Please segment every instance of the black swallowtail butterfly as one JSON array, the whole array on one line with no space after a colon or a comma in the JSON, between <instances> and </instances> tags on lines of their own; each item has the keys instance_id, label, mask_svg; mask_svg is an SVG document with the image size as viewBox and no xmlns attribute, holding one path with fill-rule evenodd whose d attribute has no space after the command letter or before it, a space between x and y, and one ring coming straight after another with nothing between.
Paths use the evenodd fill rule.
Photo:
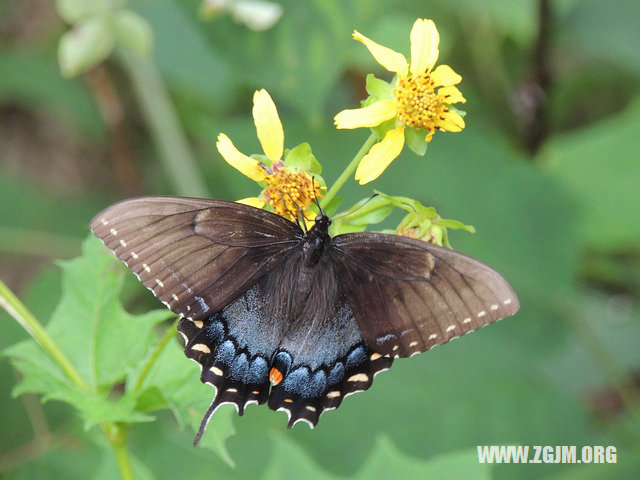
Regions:
<instances>
[{"instance_id":1,"label":"black swallowtail butterfly","mask_svg":"<svg viewBox=\"0 0 640 480\"><path fill-rule=\"evenodd\" d=\"M267 404L272 410L284 410L289 415L289 427L302 420L315 427L323 411L339 407L346 395L369 389L376 374L390 367L394 358L409 357L518 312L519 302L508 282L493 269L460 253L425 242L399 236L376 233L354 233L329 237L330 218L322 214L308 232L281 216L256 208L232 202L178 197L146 197L119 202L95 216L90 228L170 310L182 316L178 328L185 340L185 354L202 366L201 380L216 387L215 396L196 437L197 444L211 416L221 404L233 403L241 416L248 403Z\"/></svg>"}]
</instances>

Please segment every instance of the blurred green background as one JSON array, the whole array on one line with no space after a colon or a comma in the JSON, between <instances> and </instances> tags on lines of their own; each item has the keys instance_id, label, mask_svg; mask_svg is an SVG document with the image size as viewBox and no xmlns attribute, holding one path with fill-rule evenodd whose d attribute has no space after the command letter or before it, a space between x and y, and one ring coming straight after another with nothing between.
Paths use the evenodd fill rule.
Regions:
<instances>
[{"instance_id":1,"label":"blurred green background","mask_svg":"<svg viewBox=\"0 0 640 480\"><path fill-rule=\"evenodd\" d=\"M349 398L339 410L326 414L314 432L302 425L287 431L284 415L260 406L233 420L236 433L226 441L235 469L209 450L191 447L193 431L179 428L170 412L158 412L158 421L133 425L129 441L139 478L497 478L567 479L640 478L640 317L637 310L640 293L640 5L636 0L478 1L413 0L281 1L282 17L270 29L255 32L228 10L204 19L201 0L133 0L126 4L152 27L151 58L139 61L120 43L106 61L71 79L61 76L57 53L60 37L71 28L58 14L55 3L44 0L6 0L0 3L0 276L44 323L49 319L61 295L61 273L54 260L78 255L92 215L118 199L145 194L204 194L214 199L236 199L258 193L254 184L226 165L215 149L215 136L224 130L243 152L260 151L250 113L253 90L266 87L278 106L289 148L307 140L324 167L323 177L331 184L368 136L366 131L336 131L332 119L339 110L355 107L364 95L364 77L370 72L389 80L362 45L350 39L354 28L381 43L409 55L409 31L416 17L433 18L441 34L440 63L447 63L463 76L467 128L460 134L437 134L424 158L406 150L377 181L361 188L351 181L343 191L348 205L378 189L393 195L406 195L437 208L440 215L475 225L477 234L451 233L454 247L495 267L511 281L523 306L516 316L414 358L396 361L392 370L378 377L370 391ZM4 478L118 478L116 462L97 427L86 432L71 408L59 402L40 403L38 395L10 396L20 376L5 358L0 358L0 476ZM475 445L616 445L617 465L506 465L478 468L475 459ZM0 312L0 349L27 338L27 334L7 315ZM159 307L130 283L136 311ZM199 384L197 366L183 358L180 365ZM195 180L182 162L195 157Z\"/></svg>"}]
</instances>

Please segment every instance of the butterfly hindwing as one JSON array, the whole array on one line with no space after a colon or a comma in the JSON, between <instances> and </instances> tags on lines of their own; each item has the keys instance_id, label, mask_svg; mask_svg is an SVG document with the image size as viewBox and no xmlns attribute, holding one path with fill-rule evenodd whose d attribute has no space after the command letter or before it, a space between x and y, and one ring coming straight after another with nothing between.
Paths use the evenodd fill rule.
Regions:
<instances>
[{"instance_id":1,"label":"butterfly hindwing","mask_svg":"<svg viewBox=\"0 0 640 480\"><path fill-rule=\"evenodd\" d=\"M519 307L518 299L507 281L494 270L478 261L457 252L425 242L399 236L374 233L354 233L335 237L331 254L337 267L338 277L347 295L364 339L370 348L387 355L406 357L429 349L515 313Z\"/></svg>"},{"instance_id":2,"label":"butterfly hindwing","mask_svg":"<svg viewBox=\"0 0 640 480\"><path fill-rule=\"evenodd\" d=\"M324 410L337 408L347 395L370 388L375 375L391 366L392 359L371 350L364 342L345 296L339 289L331 262L316 268L305 267L300 252L292 252L279 267L221 311L204 320L180 320L179 329L185 340L185 354L202 366L201 380L217 388L215 396L203 422L203 429L210 417L221 404L232 403L241 415L248 404L268 402L270 409L287 412L289 428L301 420L315 427Z\"/></svg>"},{"instance_id":3,"label":"butterfly hindwing","mask_svg":"<svg viewBox=\"0 0 640 480\"><path fill-rule=\"evenodd\" d=\"M110 207L95 217L91 224L92 231L137 275L141 282L174 312L194 320L207 318L224 307L262 278L292 249L301 243L302 231L294 224L281 217L259 209L230 202L178 197L145 197L123 201Z\"/></svg>"},{"instance_id":4,"label":"butterfly hindwing","mask_svg":"<svg viewBox=\"0 0 640 480\"><path fill-rule=\"evenodd\" d=\"M335 266L329 257L322 258L317 265L310 267L304 265L304 259L294 254L287 258L284 265L265 279L269 291L277 291L279 300L287 299L293 307L289 309L288 328L275 353L272 366L277 372L277 379L270 392L268 403L269 409L286 411L289 418L288 427L299 421L304 421L314 428L324 410L337 408L348 394L366 390L371 386L375 375L391 366L392 359L381 355L367 347L363 340L345 294L336 280ZM278 285L289 286L289 293L282 290Z\"/></svg>"}]
</instances>

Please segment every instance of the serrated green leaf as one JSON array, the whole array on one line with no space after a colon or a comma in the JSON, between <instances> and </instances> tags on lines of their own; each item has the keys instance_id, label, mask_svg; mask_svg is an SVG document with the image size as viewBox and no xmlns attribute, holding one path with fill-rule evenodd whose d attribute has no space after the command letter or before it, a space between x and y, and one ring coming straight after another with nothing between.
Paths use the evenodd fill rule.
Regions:
<instances>
[{"instance_id":1,"label":"serrated green leaf","mask_svg":"<svg viewBox=\"0 0 640 480\"><path fill-rule=\"evenodd\" d=\"M78 410L87 430L99 423L112 421L130 423L152 421L152 417L136 411L136 394L108 396L108 392L102 393L82 390L68 380L62 371L34 341L28 340L8 348L2 354L11 357L11 362L23 376L22 381L15 386L11 394L18 396L24 393L40 393L44 402L54 400L68 403Z\"/></svg>"},{"instance_id":2,"label":"serrated green leaf","mask_svg":"<svg viewBox=\"0 0 640 480\"><path fill-rule=\"evenodd\" d=\"M490 465L479 464L476 450L459 451L438 455L426 461L418 460L403 453L394 445L388 437L380 435L377 439L372 453L359 472L354 476L354 480L365 480L373 478L381 478L424 479L453 480L462 479L487 480L491 478Z\"/></svg>"},{"instance_id":3,"label":"serrated green leaf","mask_svg":"<svg viewBox=\"0 0 640 480\"><path fill-rule=\"evenodd\" d=\"M123 310L119 298L125 271L113 256L92 234L83 244L83 255L73 260L60 263L63 273L63 295L46 328L70 359L86 382L93 388L108 387L125 379L127 369L136 365L144 356L147 349L153 342L152 329L159 322L173 315L169 310L155 310L139 316L132 315Z\"/></svg>"},{"instance_id":4,"label":"serrated green leaf","mask_svg":"<svg viewBox=\"0 0 640 480\"><path fill-rule=\"evenodd\" d=\"M136 410L142 412L151 412L163 409L170 409L171 406L160 389L154 386L145 389L137 395Z\"/></svg>"},{"instance_id":5,"label":"serrated green leaf","mask_svg":"<svg viewBox=\"0 0 640 480\"><path fill-rule=\"evenodd\" d=\"M414 458L400 451L387 436L379 435L376 440L375 445L368 458L354 475L350 477L354 480L368 480L382 478L410 480L436 479L441 480L473 479L478 480L490 480L491 476L490 466L478 462L476 449L439 455L427 461ZM275 448L271 461L265 471L263 480L272 480L286 478L302 478L312 480L337 480L344 477L335 475L324 470L313 461L301 447L283 435L274 435L273 441Z\"/></svg>"},{"instance_id":6,"label":"serrated green leaf","mask_svg":"<svg viewBox=\"0 0 640 480\"><path fill-rule=\"evenodd\" d=\"M203 417L213 398L214 392L211 387L200 382L200 372L198 367L186 359L176 341L170 341L154 363L142 385L141 408L150 407L155 401L156 407L161 408L161 402L166 402L167 407L172 411L181 427L188 425L196 432ZM212 450L230 466L234 466L234 462L229 453L226 446L227 439L234 435L233 419L236 410L231 406L222 406L212 418L206 431L201 440L200 445ZM129 379L136 378L139 372L133 369Z\"/></svg>"},{"instance_id":7,"label":"serrated green leaf","mask_svg":"<svg viewBox=\"0 0 640 480\"><path fill-rule=\"evenodd\" d=\"M127 9L118 12L115 16L113 26L116 38L120 45L142 56L148 55L151 51L153 39L153 35L150 25L146 20L136 13Z\"/></svg>"},{"instance_id":8,"label":"serrated green leaf","mask_svg":"<svg viewBox=\"0 0 640 480\"><path fill-rule=\"evenodd\" d=\"M322 167L313 154L310 145L306 142L304 142L290 150L286 150L285 155L284 162L287 167L294 168L305 171L311 174L319 175L322 171Z\"/></svg>"},{"instance_id":9,"label":"serrated green leaf","mask_svg":"<svg viewBox=\"0 0 640 480\"><path fill-rule=\"evenodd\" d=\"M69 381L61 369L33 340L24 341L5 350L4 354L10 356L14 364L23 375L23 379L13 391L17 395L26 392L42 393L44 400L59 400L73 405L80 413L87 427L106 421L131 422L150 421L151 417L135 411L138 392L122 395L110 394L112 387L126 378L127 372L141 361L153 341L152 330L156 324L172 315L168 310L158 310L135 316L124 311L118 299L124 276L124 272L117 260L102 245L95 237L91 236L83 243L83 255L73 260L61 262L63 294L46 328L49 334L73 365L89 388L87 392Z\"/></svg>"},{"instance_id":10,"label":"serrated green leaf","mask_svg":"<svg viewBox=\"0 0 640 480\"><path fill-rule=\"evenodd\" d=\"M106 19L100 18L90 18L64 34L59 43L58 56L62 75L66 77L74 77L87 71L107 58L113 49L114 45L114 39L113 34Z\"/></svg>"},{"instance_id":11,"label":"serrated green leaf","mask_svg":"<svg viewBox=\"0 0 640 480\"><path fill-rule=\"evenodd\" d=\"M404 133L407 146L416 154L420 156L424 156L428 148L429 143L426 140L426 131L410 127L406 128Z\"/></svg>"},{"instance_id":12,"label":"serrated green leaf","mask_svg":"<svg viewBox=\"0 0 640 480\"><path fill-rule=\"evenodd\" d=\"M366 78L366 90L369 95L376 100L389 99L393 100L393 89L392 85L385 81L377 78L372 74L368 74Z\"/></svg>"}]
</instances>

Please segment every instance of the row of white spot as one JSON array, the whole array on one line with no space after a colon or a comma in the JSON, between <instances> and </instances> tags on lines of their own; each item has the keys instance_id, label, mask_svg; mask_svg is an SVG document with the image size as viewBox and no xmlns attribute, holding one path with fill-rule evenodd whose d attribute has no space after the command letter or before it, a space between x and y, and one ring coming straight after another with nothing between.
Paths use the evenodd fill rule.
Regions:
<instances>
[{"instance_id":1,"label":"row of white spot","mask_svg":"<svg viewBox=\"0 0 640 480\"><path fill-rule=\"evenodd\" d=\"M446 332L448 333L452 331L457 328L457 324L452 324L447 327ZM477 313L477 317L480 318L486 316L487 311L483 310ZM472 317L468 317L463 320L462 324L468 324L472 321ZM498 304L491 304L490 309L494 311L498 310L499 306ZM512 303L512 299L508 298L503 301L503 305L508 305ZM429 340L433 340L437 338L438 334L434 333L429 336ZM414 347L420 343L416 341L412 341L409 345L409 347ZM392 347L392 351L397 351L399 348L398 344ZM416 351L410 355L413 356L423 352L421 351ZM413 330L409 329L403 333ZM394 358L398 358L397 354ZM456 336L451 339L457 338ZM381 338L388 337L386 336Z\"/></svg>"}]
</instances>

